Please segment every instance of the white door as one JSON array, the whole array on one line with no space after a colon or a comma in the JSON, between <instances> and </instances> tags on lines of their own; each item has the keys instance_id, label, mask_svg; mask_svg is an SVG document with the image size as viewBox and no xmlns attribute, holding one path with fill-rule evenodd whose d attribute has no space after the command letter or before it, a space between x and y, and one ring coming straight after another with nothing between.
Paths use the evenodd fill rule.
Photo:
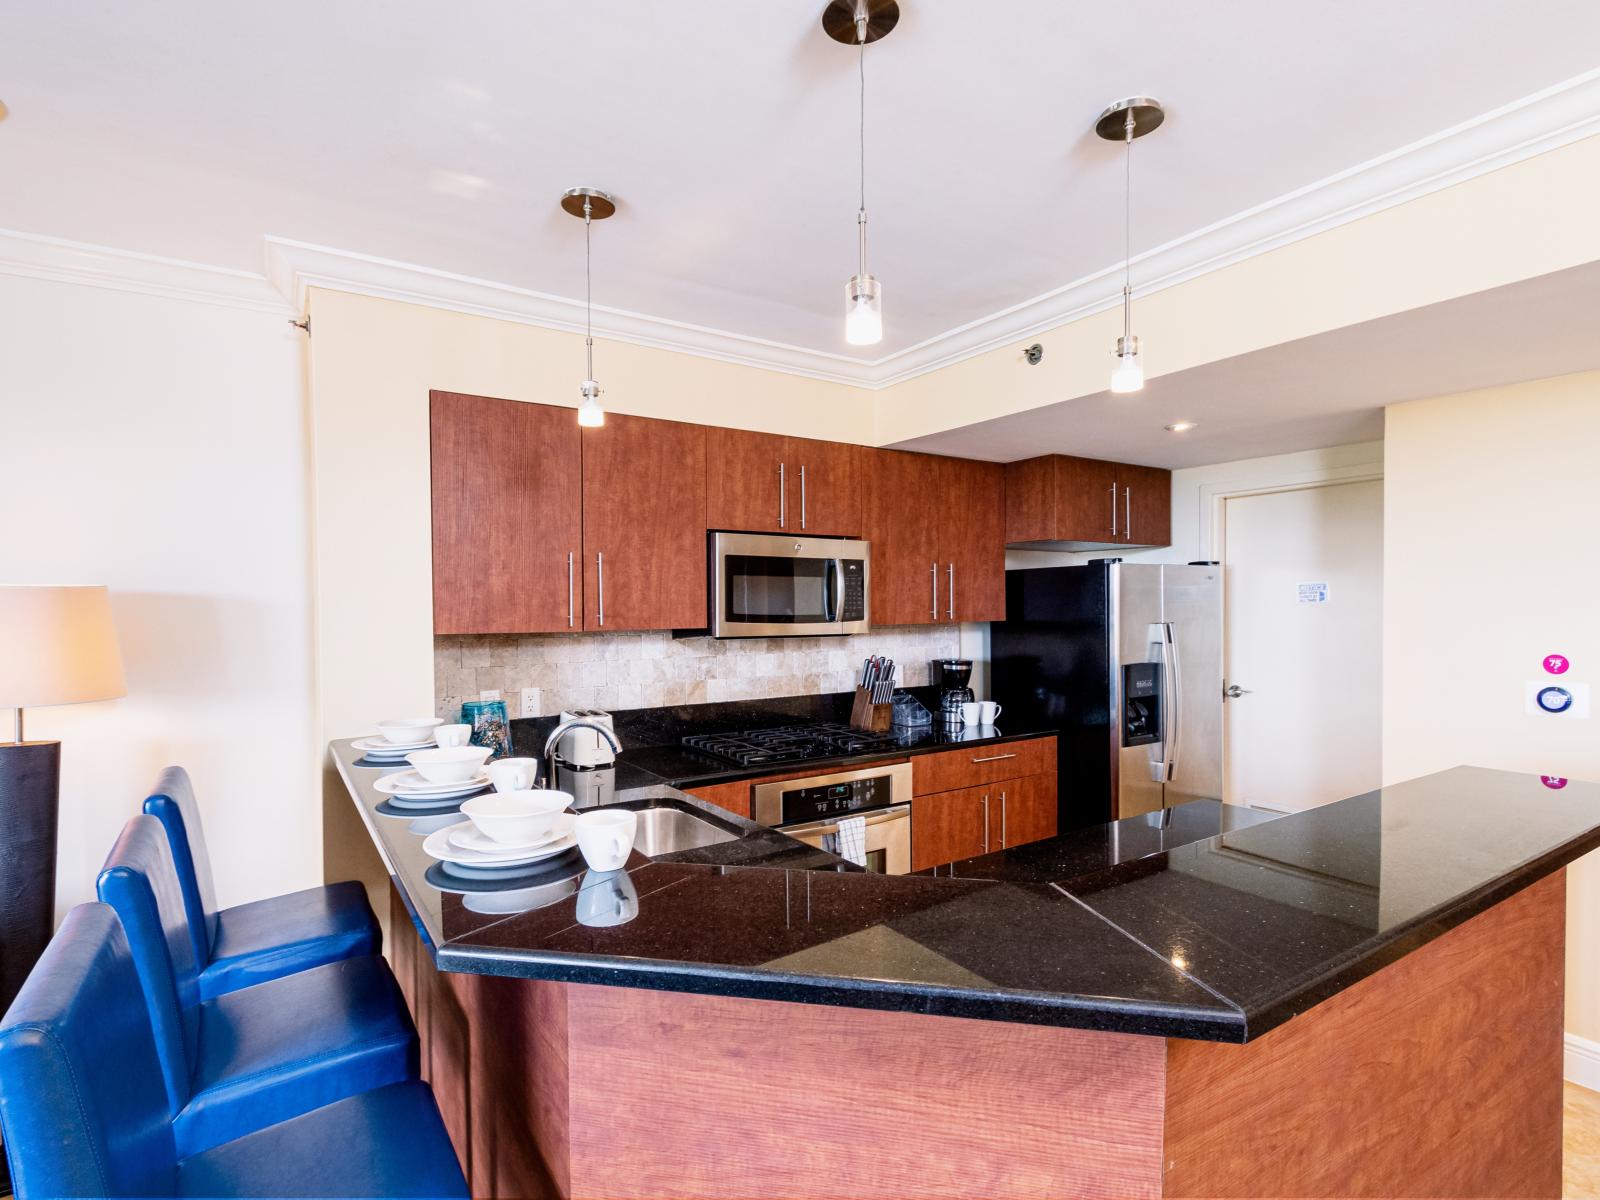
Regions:
<instances>
[{"instance_id":1,"label":"white door","mask_svg":"<svg viewBox=\"0 0 1600 1200\"><path fill-rule=\"evenodd\" d=\"M1225 795L1228 802L1291 812L1379 787L1381 769L1382 482L1368 481L1226 498L1224 514L1226 684L1246 692L1225 702Z\"/></svg>"}]
</instances>

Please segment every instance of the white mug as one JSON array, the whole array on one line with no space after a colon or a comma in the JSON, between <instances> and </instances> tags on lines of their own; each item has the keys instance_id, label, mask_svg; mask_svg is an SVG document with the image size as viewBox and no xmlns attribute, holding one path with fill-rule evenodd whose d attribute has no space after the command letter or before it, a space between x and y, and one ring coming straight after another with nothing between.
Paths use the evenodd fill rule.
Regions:
<instances>
[{"instance_id":1,"label":"white mug","mask_svg":"<svg viewBox=\"0 0 1600 1200\"><path fill-rule=\"evenodd\" d=\"M473 726L469 724L445 724L436 729L435 734L436 744L442 748L450 748L463 747L469 744Z\"/></svg>"},{"instance_id":2,"label":"white mug","mask_svg":"<svg viewBox=\"0 0 1600 1200\"><path fill-rule=\"evenodd\" d=\"M962 720L964 725L976 725L980 724L981 705L977 702L966 702L961 705Z\"/></svg>"},{"instance_id":3,"label":"white mug","mask_svg":"<svg viewBox=\"0 0 1600 1200\"><path fill-rule=\"evenodd\" d=\"M995 724L1002 710L1002 706L992 700L979 703L979 723L986 726Z\"/></svg>"},{"instance_id":4,"label":"white mug","mask_svg":"<svg viewBox=\"0 0 1600 1200\"><path fill-rule=\"evenodd\" d=\"M576 918L583 925L593 927L612 927L631 921L639 913L639 899L636 888L626 870L606 872L590 871L582 880L576 903Z\"/></svg>"},{"instance_id":5,"label":"white mug","mask_svg":"<svg viewBox=\"0 0 1600 1200\"><path fill-rule=\"evenodd\" d=\"M488 762L486 768L496 792L508 792L529 790L536 786L539 764L536 758L506 758Z\"/></svg>"},{"instance_id":6,"label":"white mug","mask_svg":"<svg viewBox=\"0 0 1600 1200\"><path fill-rule=\"evenodd\" d=\"M618 870L625 864L632 849L637 829L637 814L630 809L604 808L579 813L576 819L575 830L578 847L591 870L603 872Z\"/></svg>"}]
</instances>

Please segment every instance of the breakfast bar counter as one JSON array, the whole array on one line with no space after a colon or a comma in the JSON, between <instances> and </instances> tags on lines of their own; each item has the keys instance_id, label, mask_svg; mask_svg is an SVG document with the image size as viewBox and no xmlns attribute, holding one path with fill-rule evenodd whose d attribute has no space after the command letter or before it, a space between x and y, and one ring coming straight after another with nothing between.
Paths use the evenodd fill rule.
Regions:
<instances>
[{"instance_id":1,"label":"breakfast bar counter","mask_svg":"<svg viewBox=\"0 0 1600 1200\"><path fill-rule=\"evenodd\" d=\"M1559 1194L1564 864L1600 844L1600 786L1547 787L1538 777L1461 768L1275 820L1208 801L1035 843L913 876L877 876L658 784L618 795L636 808L680 807L726 827L722 843L648 858L637 849L622 873L587 874L580 861L524 887L477 890L451 883L420 849L427 826L377 815L377 776L342 742L332 754L392 874L393 955L424 1036L425 1060L477 1193L583 1195L944 1195ZM794 1130L846 1128L816 1147Z\"/></svg>"}]
</instances>

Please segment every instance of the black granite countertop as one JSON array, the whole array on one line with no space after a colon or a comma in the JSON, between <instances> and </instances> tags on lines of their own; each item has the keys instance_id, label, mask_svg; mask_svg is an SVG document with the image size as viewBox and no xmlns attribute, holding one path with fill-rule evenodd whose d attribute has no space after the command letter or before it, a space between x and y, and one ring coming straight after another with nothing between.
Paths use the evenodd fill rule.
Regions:
<instances>
[{"instance_id":1,"label":"black granite countertop","mask_svg":"<svg viewBox=\"0 0 1600 1200\"><path fill-rule=\"evenodd\" d=\"M570 861L530 886L487 892L440 890L421 837L453 816L419 824L377 816L379 770L357 767L347 742L337 742L333 757L440 969L663 989L1237 1042L1257 1036L1600 845L1600 786L1575 782L1556 791L1532 776L1462 767L1305 812L1278 817L1204 801L906 876L874 875L661 785L618 792L624 802L681 805L739 835L733 841L652 861L635 852L624 871L597 875Z\"/></svg>"}]
</instances>

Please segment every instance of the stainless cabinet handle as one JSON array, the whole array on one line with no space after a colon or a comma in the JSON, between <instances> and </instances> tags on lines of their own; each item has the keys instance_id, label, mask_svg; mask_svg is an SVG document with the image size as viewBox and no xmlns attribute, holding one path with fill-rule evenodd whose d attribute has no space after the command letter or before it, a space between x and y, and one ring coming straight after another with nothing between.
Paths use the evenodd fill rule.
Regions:
<instances>
[{"instance_id":1,"label":"stainless cabinet handle","mask_svg":"<svg viewBox=\"0 0 1600 1200\"><path fill-rule=\"evenodd\" d=\"M931 565L932 587L932 602L931 615L933 620L937 622L938 616L937 589L937 564L936 562Z\"/></svg>"},{"instance_id":2,"label":"stainless cabinet handle","mask_svg":"<svg viewBox=\"0 0 1600 1200\"><path fill-rule=\"evenodd\" d=\"M971 763L976 764L1007 760L1018 757L1017 753L1006 753L993 756L983 757L979 757L971 759Z\"/></svg>"},{"instance_id":3,"label":"stainless cabinet handle","mask_svg":"<svg viewBox=\"0 0 1600 1200\"><path fill-rule=\"evenodd\" d=\"M1125 509L1124 536L1130 541L1132 540L1131 519L1131 487L1124 489Z\"/></svg>"},{"instance_id":4,"label":"stainless cabinet handle","mask_svg":"<svg viewBox=\"0 0 1600 1200\"><path fill-rule=\"evenodd\" d=\"M785 464L779 463L780 497L779 523L780 529L785 527L786 517L786 469Z\"/></svg>"},{"instance_id":5,"label":"stainless cabinet handle","mask_svg":"<svg viewBox=\"0 0 1600 1200\"><path fill-rule=\"evenodd\" d=\"M1117 537L1117 521L1116 494L1117 489L1115 483L1110 487L1111 511L1111 538Z\"/></svg>"},{"instance_id":6,"label":"stainless cabinet handle","mask_svg":"<svg viewBox=\"0 0 1600 1200\"><path fill-rule=\"evenodd\" d=\"M570 629L575 623L574 598L575 594L574 583L574 552L569 552L567 556L568 588L568 623Z\"/></svg>"},{"instance_id":7,"label":"stainless cabinet handle","mask_svg":"<svg viewBox=\"0 0 1600 1200\"><path fill-rule=\"evenodd\" d=\"M605 621L604 604L603 552L597 552L598 615L598 624L603 628Z\"/></svg>"},{"instance_id":8,"label":"stainless cabinet handle","mask_svg":"<svg viewBox=\"0 0 1600 1200\"><path fill-rule=\"evenodd\" d=\"M803 463L800 468L801 514L801 530L807 529L807 472L806 467Z\"/></svg>"},{"instance_id":9,"label":"stainless cabinet handle","mask_svg":"<svg viewBox=\"0 0 1600 1200\"><path fill-rule=\"evenodd\" d=\"M954 621L955 617L954 608L954 564L952 561L948 566L948 586L947 588L948 616L950 620Z\"/></svg>"},{"instance_id":10,"label":"stainless cabinet handle","mask_svg":"<svg viewBox=\"0 0 1600 1200\"><path fill-rule=\"evenodd\" d=\"M1001 848L1008 846L1007 835L1007 793L1003 789L1000 795L1002 812L1001 817Z\"/></svg>"},{"instance_id":11,"label":"stainless cabinet handle","mask_svg":"<svg viewBox=\"0 0 1600 1200\"><path fill-rule=\"evenodd\" d=\"M987 853L990 847L989 798L986 793L982 799L983 808L984 830L983 839L984 851Z\"/></svg>"}]
</instances>

